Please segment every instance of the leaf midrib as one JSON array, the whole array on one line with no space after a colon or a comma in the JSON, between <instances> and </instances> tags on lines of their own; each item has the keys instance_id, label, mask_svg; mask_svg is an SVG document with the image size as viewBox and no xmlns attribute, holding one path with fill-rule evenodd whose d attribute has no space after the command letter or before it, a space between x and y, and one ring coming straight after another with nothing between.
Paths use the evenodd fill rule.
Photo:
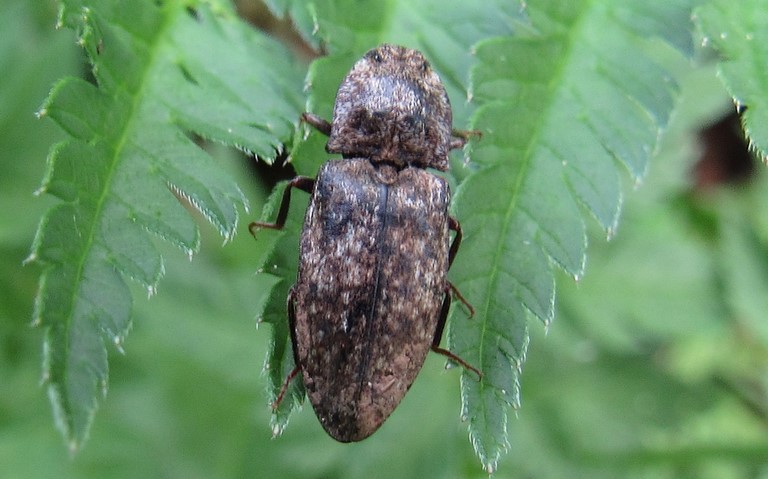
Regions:
<instances>
[{"instance_id":1,"label":"leaf midrib","mask_svg":"<svg viewBox=\"0 0 768 479\"><path fill-rule=\"evenodd\" d=\"M85 266L91 254L97 233L104 206L112 190L111 186L119 164L122 151L129 140L129 135L137 119L144 93L147 88L149 73L156 63L161 42L153 42L154 48L147 48L148 54L140 81L134 95L120 135L113 150L112 161L101 193L94 204L95 206L90 227L85 236L84 253L77 264L74 282L77 286L73 290L67 322L65 329L64 356L68 361L70 357L70 336L77 302L84 275ZM166 13L163 17L165 21L161 22L154 38L163 38L172 23L171 18L177 18L168 11L176 4L172 2L164 7ZM69 394L67 382L67 373L71 368L67 367L62 371L62 388ZM70 435L76 435L72 416L69 414L68 421L70 425ZM61 400L69 405L69 399L60 394ZM77 438L71 437L74 442L78 442ZM71 407L64 408L71 413ZM115 89L119 89L121 85L115 85ZM179 12L179 6L175 10Z\"/></svg>"},{"instance_id":2,"label":"leaf midrib","mask_svg":"<svg viewBox=\"0 0 768 479\"><path fill-rule=\"evenodd\" d=\"M538 145L551 110L556 102L557 98L558 87L561 83L570 61L562 61L559 68L554 71L549 84L550 98L542 112L539 116L532 134L525 150L524 160L519 170L514 186L514 192L506 210L492 264L499 265L503 254L504 245L512 222L511 220L519 202L521 188L531 166L534 151ZM481 370L486 371L484 351L486 344L486 336L489 330L488 319L493 293L499 286L499 268L492 268L489 280L487 292L483 309L485 314L479 342L479 354ZM566 29L569 35L551 35L563 43L564 47L560 57L570 59L571 53L575 44L573 40L580 36L585 17L592 8L592 2L587 2L572 24L570 28ZM488 414L486 403L481 401L483 416L487 418ZM480 393L484 395L487 386L485 382L481 380Z\"/></svg>"}]
</instances>

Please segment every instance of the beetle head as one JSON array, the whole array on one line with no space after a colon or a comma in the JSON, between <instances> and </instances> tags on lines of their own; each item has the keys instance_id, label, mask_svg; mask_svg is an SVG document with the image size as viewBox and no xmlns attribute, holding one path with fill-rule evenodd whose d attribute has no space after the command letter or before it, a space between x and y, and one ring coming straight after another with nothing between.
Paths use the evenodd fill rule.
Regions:
<instances>
[{"instance_id":1,"label":"beetle head","mask_svg":"<svg viewBox=\"0 0 768 479\"><path fill-rule=\"evenodd\" d=\"M452 114L447 94L440 78L420 52L399 46L384 44L371 50L355 64L340 86L335 103L331 134L327 146L329 152L340 153L346 158L367 158L376 163L389 163L400 169L409 166L447 170L451 136Z\"/></svg>"}]
</instances>

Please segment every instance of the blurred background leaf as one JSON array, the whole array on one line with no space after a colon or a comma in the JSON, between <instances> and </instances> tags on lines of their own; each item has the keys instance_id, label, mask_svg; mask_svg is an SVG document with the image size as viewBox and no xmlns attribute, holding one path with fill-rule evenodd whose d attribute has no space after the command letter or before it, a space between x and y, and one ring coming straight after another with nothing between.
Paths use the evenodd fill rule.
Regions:
<instances>
[{"instance_id":1,"label":"blurred background leaf","mask_svg":"<svg viewBox=\"0 0 768 479\"><path fill-rule=\"evenodd\" d=\"M705 45L714 47L721 56L718 74L740 110L745 109L742 116L744 128L747 133L751 147L764 159L768 159L768 99L765 93L768 79L768 9L765 0L746 0L734 3L726 0L712 0L696 11L695 16L700 30L701 42Z\"/></svg>"},{"instance_id":2,"label":"blurred background leaf","mask_svg":"<svg viewBox=\"0 0 768 479\"><path fill-rule=\"evenodd\" d=\"M622 221L614 239L606 243L604 230L591 223L588 271L579 283L561 277L555 323L547 330L534 326L523 382L521 411L509 421L510 453L501 458L495 477L500 478L756 478L768 476L768 349L766 343L765 286L768 282L768 187L762 166L754 163L735 176L729 162L742 155L734 147L710 161L714 148L698 133L732 114L732 104L711 67L676 63L682 100L643 184L627 192ZM63 137L52 122L33 117L55 79L65 75L86 76L87 66L69 31L54 31L55 3L4 0L0 28L7 40L0 45L0 125L0 260L3 268L0 277L0 474L3 478L262 477L486 477L467 444L466 426L459 421L458 374L442 371L443 358L431 355L411 392L374 438L359 444L341 445L327 438L308 407L298 413L282 437L272 441L262 372L269 334L255 325L262 298L252 294L273 280L254 273L264 262L262 246L243 233L222 249L216 230L201 224L202 250L193 263L168 245L160 246L169 273L151 301L137 285L134 330L123 355L111 353L111 390L84 450L71 459L53 426L49 405L40 383L41 331L29 326L39 269L23 265L40 215L53 201L31 196L44 172L48 147ZM271 188L256 181L249 161L235 151L218 146L209 150L243 188L258 213ZM721 138L714 145L732 144Z\"/></svg>"}]
</instances>

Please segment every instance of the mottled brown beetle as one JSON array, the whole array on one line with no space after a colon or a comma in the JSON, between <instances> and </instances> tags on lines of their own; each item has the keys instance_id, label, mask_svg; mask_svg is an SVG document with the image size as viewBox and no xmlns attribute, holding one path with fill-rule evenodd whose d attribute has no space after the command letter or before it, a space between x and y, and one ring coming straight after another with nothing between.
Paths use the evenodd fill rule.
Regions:
<instances>
[{"instance_id":1,"label":"mottled brown beetle","mask_svg":"<svg viewBox=\"0 0 768 479\"><path fill-rule=\"evenodd\" d=\"M343 159L325 162L316 179L297 177L288 184L275 223L251 223L251 231L259 227L282 228L287 215L291 188L298 188L312 194L301 236L299 275L286 300L296 367L286 380L274 406L278 405L290 381L301 371L310 402L327 434L342 442L360 441L376 431L405 395L422 366L430 348L482 376L479 371L439 345L453 293L473 311L447 280L447 272L461 241L460 224L449 215L450 191L446 181L425 169L448 170L448 150L464 145L467 134L451 133L452 112L442 82L419 51L385 44L366 53L343 80L336 98L332 124L307 112L302 119L330 137L325 150L343 155ZM451 243L449 229L456 233Z\"/></svg>"}]
</instances>

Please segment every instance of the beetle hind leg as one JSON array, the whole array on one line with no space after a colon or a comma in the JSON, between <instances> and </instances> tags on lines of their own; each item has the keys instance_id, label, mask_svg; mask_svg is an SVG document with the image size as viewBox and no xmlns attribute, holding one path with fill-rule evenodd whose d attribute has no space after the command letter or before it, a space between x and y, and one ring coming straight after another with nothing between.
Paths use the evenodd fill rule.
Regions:
<instances>
[{"instance_id":1,"label":"beetle hind leg","mask_svg":"<svg viewBox=\"0 0 768 479\"><path fill-rule=\"evenodd\" d=\"M283 383L276 399L272 404L273 411L278 409L285 395L290 384L295 378L301 370L295 348L293 352L295 366L285 379ZM295 314L294 291L293 286L289 291L287 299L287 309L289 326L291 333L291 343L292 345L296 344L295 335Z\"/></svg>"}]
</instances>

